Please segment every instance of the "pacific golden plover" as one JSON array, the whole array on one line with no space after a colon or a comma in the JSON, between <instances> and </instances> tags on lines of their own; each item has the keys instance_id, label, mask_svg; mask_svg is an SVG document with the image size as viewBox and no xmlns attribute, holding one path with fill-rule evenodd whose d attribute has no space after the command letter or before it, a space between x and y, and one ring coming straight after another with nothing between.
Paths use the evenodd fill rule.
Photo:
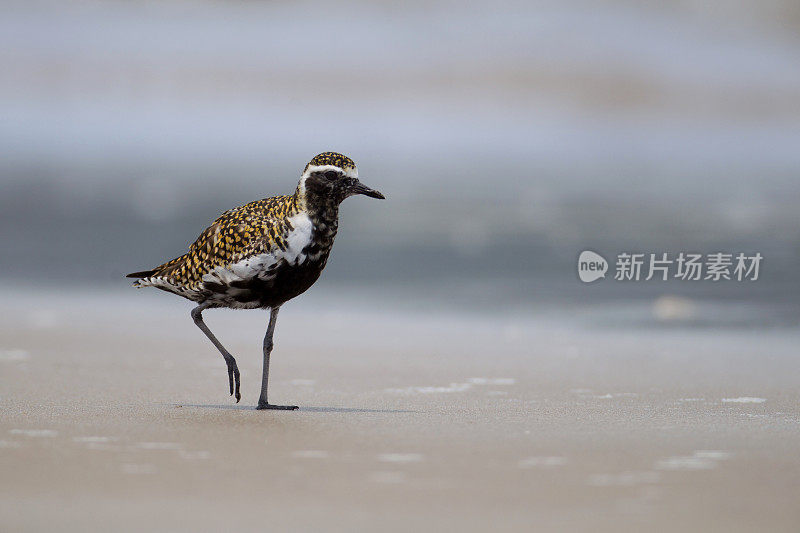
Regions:
<instances>
[{"instance_id":1,"label":"pacific golden plover","mask_svg":"<svg viewBox=\"0 0 800 533\"><path fill-rule=\"evenodd\" d=\"M333 152L325 152L314 157L306 166L294 194L258 200L225 212L192 243L187 253L151 270L128 274L129 278L140 278L132 285L137 288L152 286L178 295L198 303L191 313L192 319L224 357L228 370L230 394L240 401L240 374L235 359L216 338L203 321L202 312L208 308L270 309L269 323L263 344L263 374L258 409L294 409L298 407L269 404L267 394L269 365L277 316L282 304L307 290L319 277L326 264L338 227L339 204L349 196L360 194L375 198L385 199L381 193L364 185L359 181L356 165L349 157Z\"/></svg>"}]
</instances>

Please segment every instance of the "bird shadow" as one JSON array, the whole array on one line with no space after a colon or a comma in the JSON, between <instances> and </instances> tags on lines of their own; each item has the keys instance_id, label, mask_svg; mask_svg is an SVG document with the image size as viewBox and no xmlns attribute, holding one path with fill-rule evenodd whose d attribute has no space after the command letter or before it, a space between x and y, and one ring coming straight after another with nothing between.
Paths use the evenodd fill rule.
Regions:
<instances>
[{"instance_id":1,"label":"bird shadow","mask_svg":"<svg viewBox=\"0 0 800 533\"><path fill-rule=\"evenodd\" d=\"M375 409L355 408L341 407L319 406L300 406L298 411L303 412L351 413L390 413L394 414L409 413L420 413L415 410L391 409ZM176 408L191 407L191 408L212 409L255 411L255 406L243 405L202 404L169 404Z\"/></svg>"}]
</instances>

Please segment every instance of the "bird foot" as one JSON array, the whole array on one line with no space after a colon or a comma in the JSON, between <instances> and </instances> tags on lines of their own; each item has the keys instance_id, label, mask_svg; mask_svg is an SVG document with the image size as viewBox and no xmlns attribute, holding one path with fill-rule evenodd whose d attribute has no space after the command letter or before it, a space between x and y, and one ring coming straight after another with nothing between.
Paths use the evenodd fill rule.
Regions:
<instances>
[{"instance_id":1,"label":"bird foot","mask_svg":"<svg viewBox=\"0 0 800 533\"><path fill-rule=\"evenodd\" d=\"M237 365L235 360L232 357L230 362L227 362L229 379L230 394L236 398L236 403L240 403L239 402L241 398L240 391L240 373Z\"/></svg>"},{"instance_id":2,"label":"bird foot","mask_svg":"<svg viewBox=\"0 0 800 533\"><path fill-rule=\"evenodd\" d=\"M297 410L299 406L285 405L277 405L266 403L262 403L260 400L256 408L258 410Z\"/></svg>"}]
</instances>

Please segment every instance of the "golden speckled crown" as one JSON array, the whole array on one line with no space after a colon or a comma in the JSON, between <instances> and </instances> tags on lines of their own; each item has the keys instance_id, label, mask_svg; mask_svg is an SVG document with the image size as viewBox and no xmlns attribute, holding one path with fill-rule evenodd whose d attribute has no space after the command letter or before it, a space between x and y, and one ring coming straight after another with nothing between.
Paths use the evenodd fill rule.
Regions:
<instances>
[{"instance_id":1,"label":"golden speckled crown","mask_svg":"<svg viewBox=\"0 0 800 533\"><path fill-rule=\"evenodd\" d=\"M355 163L348 157L335 152L323 152L314 157L305 167L304 172L311 166L317 166L332 165L341 168L345 170L352 169L356 167Z\"/></svg>"}]
</instances>

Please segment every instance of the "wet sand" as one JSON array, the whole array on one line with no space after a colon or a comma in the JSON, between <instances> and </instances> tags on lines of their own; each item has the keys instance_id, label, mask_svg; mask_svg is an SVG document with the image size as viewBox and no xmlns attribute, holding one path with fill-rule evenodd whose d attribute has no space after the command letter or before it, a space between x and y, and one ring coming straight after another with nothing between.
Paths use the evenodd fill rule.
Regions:
<instances>
[{"instance_id":1,"label":"wet sand","mask_svg":"<svg viewBox=\"0 0 800 533\"><path fill-rule=\"evenodd\" d=\"M676 329L590 326L566 312L497 317L463 313L393 311L391 303L312 298L288 304L281 312L271 373L271 402L300 404L296 412L255 412L260 382L260 346L267 315L257 312L209 311L206 322L237 357L242 374L242 402L237 406L228 395L224 362L188 318L189 304L159 293L31 294L9 291L0 306L0 523L5 531L289 531L458 531L797 531L800 526L800 385L797 330Z\"/></svg>"}]
</instances>

